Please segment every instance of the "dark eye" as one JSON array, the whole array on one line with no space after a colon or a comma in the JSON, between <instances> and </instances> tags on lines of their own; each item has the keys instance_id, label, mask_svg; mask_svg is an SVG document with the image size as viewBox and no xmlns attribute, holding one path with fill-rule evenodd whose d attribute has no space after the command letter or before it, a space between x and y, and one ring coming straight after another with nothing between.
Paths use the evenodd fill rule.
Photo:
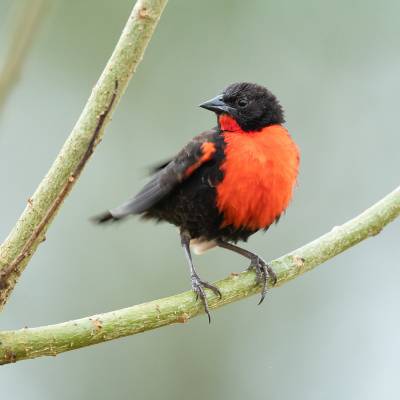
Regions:
<instances>
[{"instance_id":1,"label":"dark eye","mask_svg":"<svg viewBox=\"0 0 400 400\"><path fill-rule=\"evenodd\" d=\"M240 98L237 102L238 106L242 108L246 107L248 105L248 101L244 98Z\"/></svg>"}]
</instances>

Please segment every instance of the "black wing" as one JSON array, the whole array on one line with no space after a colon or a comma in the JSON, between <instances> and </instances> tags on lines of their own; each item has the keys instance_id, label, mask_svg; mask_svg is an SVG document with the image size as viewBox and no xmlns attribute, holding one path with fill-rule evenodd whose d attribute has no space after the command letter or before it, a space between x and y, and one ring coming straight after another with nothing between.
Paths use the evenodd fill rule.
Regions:
<instances>
[{"instance_id":1,"label":"black wing","mask_svg":"<svg viewBox=\"0 0 400 400\"><path fill-rule=\"evenodd\" d=\"M219 134L217 128L204 132L194 138L170 161L159 166L149 182L146 184L138 194L121 205L94 218L96 222L101 223L114 220L119 220L131 214L140 214L146 211L166 196L179 184L186 179L198 168L203 164L211 159L216 151L215 142Z\"/></svg>"}]
</instances>

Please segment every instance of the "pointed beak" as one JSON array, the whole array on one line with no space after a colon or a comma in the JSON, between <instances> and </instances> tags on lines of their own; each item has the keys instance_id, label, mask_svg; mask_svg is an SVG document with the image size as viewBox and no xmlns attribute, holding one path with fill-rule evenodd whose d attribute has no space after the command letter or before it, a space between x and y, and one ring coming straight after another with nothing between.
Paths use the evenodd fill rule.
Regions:
<instances>
[{"instance_id":1,"label":"pointed beak","mask_svg":"<svg viewBox=\"0 0 400 400\"><path fill-rule=\"evenodd\" d=\"M199 105L199 107L218 113L229 113L234 110L226 104L223 100L223 95L219 95L214 98Z\"/></svg>"}]
</instances>

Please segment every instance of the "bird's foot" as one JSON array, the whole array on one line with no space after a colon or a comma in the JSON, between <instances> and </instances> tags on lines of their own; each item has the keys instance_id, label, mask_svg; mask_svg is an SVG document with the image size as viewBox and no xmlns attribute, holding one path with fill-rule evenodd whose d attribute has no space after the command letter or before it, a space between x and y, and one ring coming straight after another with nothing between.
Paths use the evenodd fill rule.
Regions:
<instances>
[{"instance_id":1,"label":"bird's foot","mask_svg":"<svg viewBox=\"0 0 400 400\"><path fill-rule=\"evenodd\" d=\"M261 294L261 298L258 304L260 305L263 301L267 292L268 288L268 281L271 277L272 281L272 284L275 285L277 281L276 275L271 266L260 257L255 255L251 262L251 263L248 269L250 270L254 269L256 273L256 278L257 284L262 284Z\"/></svg>"},{"instance_id":2,"label":"bird's foot","mask_svg":"<svg viewBox=\"0 0 400 400\"><path fill-rule=\"evenodd\" d=\"M209 323L211 322L211 318L207 300L205 290L204 291L205 288L209 289L216 295L221 299L222 295L219 289L215 286L214 286L207 282L201 280L199 276L196 274L192 274L191 278L193 291L196 293L196 301L200 298L203 304L205 313L206 313L208 317Z\"/></svg>"}]
</instances>

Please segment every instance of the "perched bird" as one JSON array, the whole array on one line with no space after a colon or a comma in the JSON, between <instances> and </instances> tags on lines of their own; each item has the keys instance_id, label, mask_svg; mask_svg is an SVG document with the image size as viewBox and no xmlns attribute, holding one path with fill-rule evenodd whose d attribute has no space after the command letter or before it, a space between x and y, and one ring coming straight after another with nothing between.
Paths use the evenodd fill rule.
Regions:
<instances>
[{"instance_id":1,"label":"perched bird","mask_svg":"<svg viewBox=\"0 0 400 400\"><path fill-rule=\"evenodd\" d=\"M289 204L298 174L299 160L299 150L283 125L284 121L283 109L275 96L263 86L244 82L230 85L219 95L199 106L216 113L218 123L216 127L195 137L172 159L155 168L151 179L138 194L123 204L94 218L99 223L120 220L131 214L140 214L143 218L169 222L179 227L181 241L190 269L192 289L201 300L210 321L210 315L205 291L205 287L222 297L218 288L200 279L192 260L190 246L198 253L216 246L238 253L250 260L250 267L255 269L258 283L262 284L260 304L265 297L269 278L276 280L273 270L261 257L234 244L240 240L245 241L258 230L267 230L269 226L278 220Z\"/></svg>"}]
</instances>

